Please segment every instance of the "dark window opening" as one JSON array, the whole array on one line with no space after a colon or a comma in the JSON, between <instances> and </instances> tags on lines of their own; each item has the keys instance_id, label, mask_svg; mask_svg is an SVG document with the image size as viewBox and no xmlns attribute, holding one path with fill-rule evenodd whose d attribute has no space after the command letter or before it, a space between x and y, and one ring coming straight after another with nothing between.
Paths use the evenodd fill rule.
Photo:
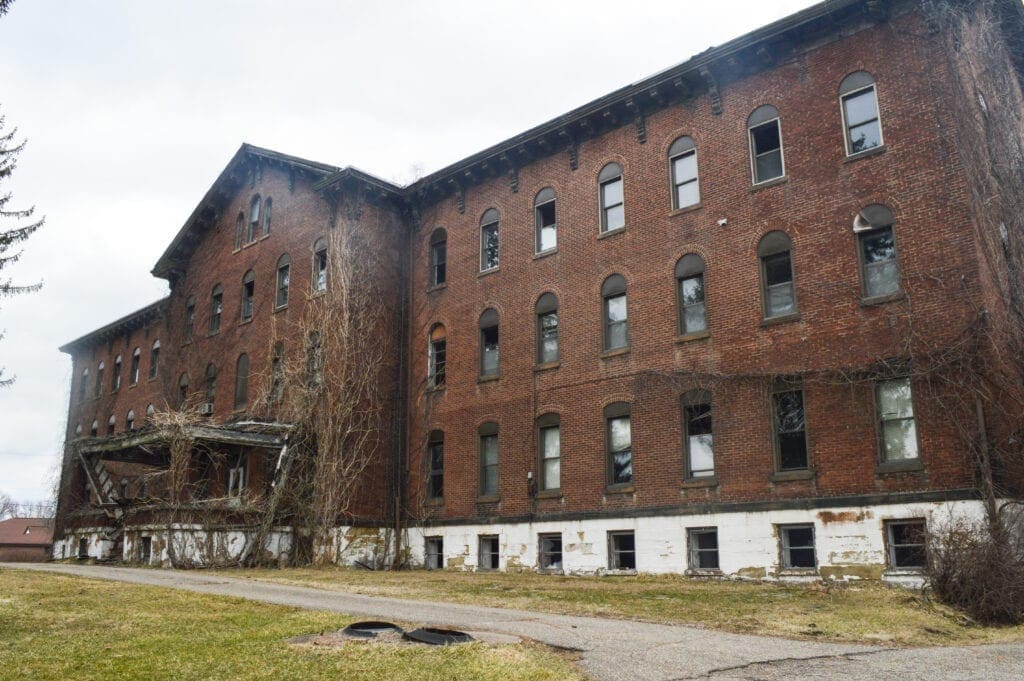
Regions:
<instances>
[{"instance_id":1,"label":"dark window opening","mask_svg":"<svg viewBox=\"0 0 1024 681\"><path fill-rule=\"evenodd\" d=\"M802 389L774 393L773 397L775 409L776 443L778 459L778 466L780 471L808 469L808 454Z\"/></svg>"},{"instance_id":2,"label":"dark window opening","mask_svg":"<svg viewBox=\"0 0 1024 681\"><path fill-rule=\"evenodd\" d=\"M911 519L900 521L887 521L886 526L888 550L888 560L890 568L911 569L924 568L927 562L926 545L926 528L924 519Z\"/></svg>"},{"instance_id":3,"label":"dark window opening","mask_svg":"<svg viewBox=\"0 0 1024 681\"><path fill-rule=\"evenodd\" d=\"M479 538L479 557L478 566L480 570L497 570L500 566L499 539L497 535L481 535Z\"/></svg>"},{"instance_id":4,"label":"dark window opening","mask_svg":"<svg viewBox=\"0 0 1024 681\"><path fill-rule=\"evenodd\" d=\"M563 566L562 559L562 535L558 533L542 534L538 535L539 561L539 567L543 570L561 570Z\"/></svg>"},{"instance_id":5,"label":"dark window opening","mask_svg":"<svg viewBox=\"0 0 1024 681\"><path fill-rule=\"evenodd\" d=\"M636 562L635 536L633 531L608 532L609 542L609 569L616 570L636 570Z\"/></svg>"},{"instance_id":6,"label":"dark window opening","mask_svg":"<svg viewBox=\"0 0 1024 681\"><path fill-rule=\"evenodd\" d=\"M691 570L716 570L720 569L717 533L717 528L689 529L690 566Z\"/></svg>"},{"instance_id":7,"label":"dark window opening","mask_svg":"<svg viewBox=\"0 0 1024 681\"><path fill-rule=\"evenodd\" d=\"M753 159L755 184L775 179L784 175L784 168L779 120L775 119L750 128L749 132Z\"/></svg>"},{"instance_id":8,"label":"dark window opening","mask_svg":"<svg viewBox=\"0 0 1024 681\"><path fill-rule=\"evenodd\" d=\"M498 495L499 487L499 442L495 424L486 424L481 428L480 443L480 497L494 497Z\"/></svg>"},{"instance_id":9,"label":"dark window opening","mask_svg":"<svg viewBox=\"0 0 1024 681\"><path fill-rule=\"evenodd\" d=\"M556 204L554 191L549 188L541 191L535 200L536 252L541 253L556 248L557 244Z\"/></svg>"},{"instance_id":10,"label":"dark window opening","mask_svg":"<svg viewBox=\"0 0 1024 681\"><path fill-rule=\"evenodd\" d=\"M431 439L428 445L428 453L429 467L427 489L429 499L443 499L444 495L444 436L440 431L436 431L431 434Z\"/></svg>"},{"instance_id":11,"label":"dark window opening","mask_svg":"<svg viewBox=\"0 0 1024 681\"><path fill-rule=\"evenodd\" d=\"M810 525L795 525L791 526L778 526L782 550L782 568L811 569L816 568L816 561L814 535L814 527Z\"/></svg>"},{"instance_id":12,"label":"dark window opening","mask_svg":"<svg viewBox=\"0 0 1024 681\"><path fill-rule=\"evenodd\" d=\"M444 569L444 546L442 537L437 536L435 537L425 537L425 567L428 569Z\"/></svg>"},{"instance_id":13,"label":"dark window opening","mask_svg":"<svg viewBox=\"0 0 1024 681\"><path fill-rule=\"evenodd\" d=\"M710 403L696 403L684 405L684 422L686 438L687 470L687 478L711 477L715 475L713 447L712 412Z\"/></svg>"}]
</instances>

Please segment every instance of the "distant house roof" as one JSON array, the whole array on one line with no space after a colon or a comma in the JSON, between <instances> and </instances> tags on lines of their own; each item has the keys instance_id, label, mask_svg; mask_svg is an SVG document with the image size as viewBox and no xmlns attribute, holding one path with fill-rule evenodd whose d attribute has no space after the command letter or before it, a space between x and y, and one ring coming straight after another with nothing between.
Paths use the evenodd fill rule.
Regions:
<instances>
[{"instance_id":1,"label":"distant house roof","mask_svg":"<svg viewBox=\"0 0 1024 681\"><path fill-rule=\"evenodd\" d=\"M12 518L0 522L0 546L49 546L52 542L52 518Z\"/></svg>"}]
</instances>

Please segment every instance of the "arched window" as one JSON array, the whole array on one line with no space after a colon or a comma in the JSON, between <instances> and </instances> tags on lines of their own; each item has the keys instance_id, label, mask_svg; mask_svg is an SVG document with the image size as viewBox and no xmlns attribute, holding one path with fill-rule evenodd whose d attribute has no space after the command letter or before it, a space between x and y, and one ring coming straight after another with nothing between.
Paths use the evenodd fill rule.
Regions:
<instances>
[{"instance_id":1,"label":"arched window","mask_svg":"<svg viewBox=\"0 0 1024 681\"><path fill-rule=\"evenodd\" d=\"M705 297L704 270L704 263L701 257L695 254L687 254L677 262L675 269L675 276L676 280L679 334L684 335L707 332L707 323Z\"/></svg>"},{"instance_id":2,"label":"arched window","mask_svg":"<svg viewBox=\"0 0 1024 681\"><path fill-rule=\"evenodd\" d=\"M122 356L120 354L115 357L113 368L111 386L112 391L118 391L121 385Z\"/></svg>"},{"instance_id":3,"label":"arched window","mask_svg":"<svg viewBox=\"0 0 1024 681\"><path fill-rule=\"evenodd\" d=\"M621 275L616 274L608 277L602 285L603 313L603 343L605 351L609 351L629 347L626 281Z\"/></svg>"},{"instance_id":4,"label":"arched window","mask_svg":"<svg viewBox=\"0 0 1024 681\"><path fill-rule=\"evenodd\" d=\"M537 429L539 484L540 490L545 491L557 490L561 488L560 477L560 418L558 414L550 413L538 418L536 422Z\"/></svg>"},{"instance_id":5,"label":"arched window","mask_svg":"<svg viewBox=\"0 0 1024 681\"><path fill-rule=\"evenodd\" d=\"M154 341L151 350L151 354L149 372L149 378L154 379L157 377L159 368L160 344L159 338Z\"/></svg>"},{"instance_id":6,"label":"arched window","mask_svg":"<svg viewBox=\"0 0 1024 681\"><path fill-rule=\"evenodd\" d=\"M748 118L747 124L751 155L753 182L757 184L781 177L785 174L779 111L774 106L762 105L753 111Z\"/></svg>"},{"instance_id":7,"label":"arched window","mask_svg":"<svg viewBox=\"0 0 1024 681\"><path fill-rule=\"evenodd\" d=\"M711 477L715 476L713 445L711 394L703 389L687 392L681 399L681 409L683 424L685 478L690 479Z\"/></svg>"},{"instance_id":8,"label":"arched window","mask_svg":"<svg viewBox=\"0 0 1024 681\"><path fill-rule=\"evenodd\" d=\"M856 154L882 145L883 141L874 78L866 71L857 71L845 77L840 85L840 94L846 150L847 156Z\"/></svg>"},{"instance_id":9,"label":"arched window","mask_svg":"<svg viewBox=\"0 0 1024 681\"><path fill-rule=\"evenodd\" d=\"M443 499L444 495L444 431L434 430L429 433L427 452L427 462L428 466L427 479L427 498L432 500Z\"/></svg>"},{"instance_id":10,"label":"arched window","mask_svg":"<svg viewBox=\"0 0 1024 681\"><path fill-rule=\"evenodd\" d=\"M248 355L245 353L241 353L236 362L234 409L237 410L243 409L248 404L248 385L249 363Z\"/></svg>"},{"instance_id":11,"label":"arched window","mask_svg":"<svg viewBox=\"0 0 1024 681\"><path fill-rule=\"evenodd\" d=\"M499 336L499 316L496 310L489 308L483 312L479 319L480 337L480 377L498 377L500 367Z\"/></svg>"},{"instance_id":12,"label":"arched window","mask_svg":"<svg viewBox=\"0 0 1024 681\"><path fill-rule=\"evenodd\" d=\"M430 239L430 263L429 286L440 286L446 282L447 238L447 234L445 228L437 228L432 233Z\"/></svg>"},{"instance_id":13,"label":"arched window","mask_svg":"<svg viewBox=\"0 0 1024 681\"><path fill-rule=\"evenodd\" d=\"M178 403L179 407L183 407L186 403L189 395L189 386L190 378L187 372L183 372L179 377L178 388Z\"/></svg>"},{"instance_id":14,"label":"arched window","mask_svg":"<svg viewBox=\"0 0 1024 681\"><path fill-rule=\"evenodd\" d=\"M196 305L195 296L188 296L186 303L184 333L185 341L190 341L194 335L195 312Z\"/></svg>"},{"instance_id":15,"label":"arched window","mask_svg":"<svg viewBox=\"0 0 1024 681\"><path fill-rule=\"evenodd\" d=\"M90 437L98 437L98 420L94 419L91 424L90 429Z\"/></svg>"},{"instance_id":16,"label":"arched window","mask_svg":"<svg viewBox=\"0 0 1024 681\"><path fill-rule=\"evenodd\" d=\"M242 248L245 231L245 218L243 212L239 212L236 219L235 251Z\"/></svg>"},{"instance_id":17,"label":"arched window","mask_svg":"<svg viewBox=\"0 0 1024 681\"><path fill-rule=\"evenodd\" d=\"M289 301L290 271L290 256L287 254L282 254L278 260L277 265L276 290L275 299L275 309L281 309L287 306Z\"/></svg>"},{"instance_id":18,"label":"arched window","mask_svg":"<svg viewBox=\"0 0 1024 681\"><path fill-rule=\"evenodd\" d=\"M498 436L499 428L497 423L488 422L481 425L478 430L479 438L479 496L494 498L499 495L499 455Z\"/></svg>"},{"instance_id":19,"label":"arched window","mask_svg":"<svg viewBox=\"0 0 1024 681\"><path fill-rule=\"evenodd\" d=\"M857 234L862 286L862 294L865 299L875 299L893 295L899 293L901 289L900 278L894 234L894 219L891 211L882 204L872 204L861 210L854 220L854 230Z\"/></svg>"},{"instance_id":20,"label":"arched window","mask_svg":"<svg viewBox=\"0 0 1024 681\"><path fill-rule=\"evenodd\" d=\"M257 195L252 198L250 205L249 224L246 241L251 242L256 240L259 235L260 225L261 197Z\"/></svg>"},{"instance_id":21,"label":"arched window","mask_svg":"<svg viewBox=\"0 0 1024 681\"><path fill-rule=\"evenodd\" d=\"M269 196L264 202L263 217L263 236L266 236L270 234L272 209L272 200Z\"/></svg>"},{"instance_id":22,"label":"arched window","mask_svg":"<svg viewBox=\"0 0 1024 681\"><path fill-rule=\"evenodd\" d=\"M130 382L133 386L139 382L140 370L141 350L137 346L133 351L130 372Z\"/></svg>"},{"instance_id":23,"label":"arched window","mask_svg":"<svg viewBox=\"0 0 1024 681\"><path fill-rule=\"evenodd\" d=\"M306 355L307 378L309 386L318 386L322 384L323 380L324 356L323 351L321 334L317 331L310 331L307 338Z\"/></svg>"},{"instance_id":24,"label":"arched window","mask_svg":"<svg viewBox=\"0 0 1024 681\"><path fill-rule=\"evenodd\" d=\"M254 310L255 275L253 270L249 270L243 275L241 295L241 320L244 322L251 321L253 316Z\"/></svg>"},{"instance_id":25,"label":"arched window","mask_svg":"<svg viewBox=\"0 0 1024 681\"><path fill-rule=\"evenodd\" d=\"M321 238L315 242L314 247L313 266L312 287L314 292L321 292L326 291L328 275L328 252L327 239Z\"/></svg>"},{"instance_id":26,"label":"arched window","mask_svg":"<svg viewBox=\"0 0 1024 681\"><path fill-rule=\"evenodd\" d=\"M480 223L480 271L486 271L497 268L499 264L499 214L496 209L490 208L482 215Z\"/></svg>"},{"instance_id":27,"label":"arched window","mask_svg":"<svg viewBox=\"0 0 1024 681\"><path fill-rule=\"evenodd\" d=\"M223 307L223 289L222 285L218 283L213 287L211 295L209 325L209 333L214 334L219 333L221 322L221 318Z\"/></svg>"},{"instance_id":28,"label":"arched window","mask_svg":"<svg viewBox=\"0 0 1024 681\"><path fill-rule=\"evenodd\" d=\"M612 162L604 166L599 174L599 197L601 212L601 232L607 232L625 227L623 179L623 173L620 164Z\"/></svg>"},{"instance_id":29,"label":"arched window","mask_svg":"<svg viewBox=\"0 0 1024 681\"><path fill-rule=\"evenodd\" d=\"M691 137L683 136L674 141L669 150L669 157L672 188L672 209L679 209L695 205L700 203L697 160L695 143Z\"/></svg>"},{"instance_id":30,"label":"arched window","mask_svg":"<svg viewBox=\"0 0 1024 681\"><path fill-rule=\"evenodd\" d=\"M284 355L284 346L283 342L277 341L274 346L272 356L271 379L271 400L278 403L283 397L284 391L285 372Z\"/></svg>"},{"instance_id":31,"label":"arched window","mask_svg":"<svg viewBox=\"0 0 1024 681\"><path fill-rule=\"evenodd\" d=\"M76 437L81 436L83 430L80 422L79 424L77 424L74 432Z\"/></svg>"},{"instance_id":32,"label":"arched window","mask_svg":"<svg viewBox=\"0 0 1024 681\"><path fill-rule=\"evenodd\" d=\"M445 327L441 324L435 324L431 329L429 338L428 373L428 387L437 388L445 385L446 379L446 336Z\"/></svg>"},{"instance_id":33,"label":"arched window","mask_svg":"<svg viewBox=\"0 0 1024 681\"><path fill-rule=\"evenodd\" d=\"M109 418L107 424L107 435L109 436L115 434L116 421L116 417L112 414Z\"/></svg>"},{"instance_id":34,"label":"arched window","mask_svg":"<svg viewBox=\"0 0 1024 681\"><path fill-rule=\"evenodd\" d=\"M105 363L102 361L100 361L97 368L97 374L95 388L95 396L98 397L102 394L102 386L104 378L105 367Z\"/></svg>"},{"instance_id":35,"label":"arched window","mask_svg":"<svg viewBox=\"0 0 1024 681\"><path fill-rule=\"evenodd\" d=\"M148 404L146 409L146 413L147 419L151 418L155 414L155 410L154 405L150 404Z\"/></svg>"},{"instance_id":36,"label":"arched window","mask_svg":"<svg viewBox=\"0 0 1024 681\"><path fill-rule=\"evenodd\" d=\"M616 402L605 407L604 414L606 429L607 478L609 486L626 485L633 483L633 457L631 433L631 404L624 402Z\"/></svg>"},{"instance_id":37,"label":"arched window","mask_svg":"<svg viewBox=\"0 0 1024 681\"><path fill-rule=\"evenodd\" d=\"M205 391L204 395L206 403L210 405L211 409L215 401L217 378L217 371L215 366L213 363L209 363L205 372Z\"/></svg>"},{"instance_id":38,"label":"arched window","mask_svg":"<svg viewBox=\"0 0 1024 681\"><path fill-rule=\"evenodd\" d=\"M555 294L549 292L541 295L536 304L535 311L536 317L537 363L543 365L558 362L560 357L559 344L558 300Z\"/></svg>"},{"instance_id":39,"label":"arched window","mask_svg":"<svg viewBox=\"0 0 1024 681\"><path fill-rule=\"evenodd\" d=\"M126 418L126 427L128 431L135 431L135 417L134 410L130 409L127 413Z\"/></svg>"},{"instance_id":40,"label":"arched window","mask_svg":"<svg viewBox=\"0 0 1024 681\"><path fill-rule=\"evenodd\" d=\"M772 231L765 235L759 243L758 252L761 268L763 311L766 319L782 317L794 314L798 311L795 295L794 277L791 258L791 239L782 231Z\"/></svg>"},{"instance_id":41,"label":"arched window","mask_svg":"<svg viewBox=\"0 0 1024 681\"><path fill-rule=\"evenodd\" d=\"M79 392L78 396L79 402L84 401L87 392L87 388L89 376L89 368L84 368L82 372L80 381L79 386Z\"/></svg>"},{"instance_id":42,"label":"arched window","mask_svg":"<svg viewBox=\"0 0 1024 681\"><path fill-rule=\"evenodd\" d=\"M541 190L535 198L535 218L536 240L535 249L538 254L557 248L556 194L554 190L549 187Z\"/></svg>"}]
</instances>

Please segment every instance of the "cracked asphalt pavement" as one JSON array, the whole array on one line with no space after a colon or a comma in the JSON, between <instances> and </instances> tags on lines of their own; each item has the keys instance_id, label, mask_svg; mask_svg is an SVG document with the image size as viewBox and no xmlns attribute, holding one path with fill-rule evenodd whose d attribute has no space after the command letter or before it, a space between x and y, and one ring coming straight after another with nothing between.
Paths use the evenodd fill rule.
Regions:
<instances>
[{"instance_id":1,"label":"cracked asphalt pavement","mask_svg":"<svg viewBox=\"0 0 1024 681\"><path fill-rule=\"evenodd\" d=\"M369 596L214 575L200 571L155 570L94 565L54 564L0 564L4 568L35 570L194 591L314 610L324 610L377 619L395 620L515 636L579 652L584 671L599 680L645 679L664 681L683 679L761 680L786 679L842 679L873 681L890 678L948 681L974 679L1018 681L1024 677L1024 645L997 645L969 647L900 649L733 634L684 625L670 625L587 617L569 616L466 605Z\"/></svg>"}]
</instances>

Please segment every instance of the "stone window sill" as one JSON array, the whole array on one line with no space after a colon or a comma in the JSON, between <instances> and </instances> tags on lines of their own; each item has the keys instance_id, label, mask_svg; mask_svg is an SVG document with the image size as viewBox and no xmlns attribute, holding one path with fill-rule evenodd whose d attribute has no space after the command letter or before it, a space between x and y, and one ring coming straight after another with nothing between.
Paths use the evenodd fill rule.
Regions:
<instances>
[{"instance_id":1,"label":"stone window sill","mask_svg":"<svg viewBox=\"0 0 1024 681\"><path fill-rule=\"evenodd\" d=\"M443 497L438 497L436 498L429 498L424 501L424 506L433 507L442 507L445 505L445 501Z\"/></svg>"},{"instance_id":2,"label":"stone window sill","mask_svg":"<svg viewBox=\"0 0 1024 681\"><path fill-rule=\"evenodd\" d=\"M863 297L860 301L860 305L866 307L880 305L887 303L904 299L906 296L904 291L900 290L893 293L871 297Z\"/></svg>"},{"instance_id":3,"label":"stone window sill","mask_svg":"<svg viewBox=\"0 0 1024 681\"><path fill-rule=\"evenodd\" d=\"M480 278L499 272L500 270L500 266L496 266L494 267L479 271L476 278Z\"/></svg>"},{"instance_id":4,"label":"stone window sill","mask_svg":"<svg viewBox=\"0 0 1024 681\"><path fill-rule=\"evenodd\" d=\"M560 361L554 361L536 365L534 369L535 372L542 372L551 370L559 368L561 364Z\"/></svg>"},{"instance_id":5,"label":"stone window sill","mask_svg":"<svg viewBox=\"0 0 1024 681\"><path fill-rule=\"evenodd\" d=\"M274 312L275 314L281 312L286 311L288 308L288 304L286 304L279 306L275 307Z\"/></svg>"},{"instance_id":6,"label":"stone window sill","mask_svg":"<svg viewBox=\"0 0 1024 681\"><path fill-rule=\"evenodd\" d=\"M681 208L673 209L669 214L670 218L689 213L698 211L703 209L703 203L698 203L692 205Z\"/></svg>"},{"instance_id":7,"label":"stone window sill","mask_svg":"<svg viewBox=\"0 0 1024 681\"><path fill-rule=\"evenodd\" d=\"M770 477L771 482L784 482L810 480L815 477L814 471L809 469L800 469L802 470L780 471L773 472Z\"/></svg>"},{"instance_id":8,"label":"stone window sill","mask_svg":"<svg viewBox=\"0 0 1024 681\"><path fill-rule=\"evenodd\" d=\"M492 504L500 502L500 496L496 495L491 495L489 496L478 496L475 501L476 503L481 504Z\"/></svg>"},{"instance_id":9,"label":"stone window sill","mask_svg":"<svg viewBox=\"0 0 1024 681\"><path fill-rule=\"evenodd\" d=\"M787 183L789 178L787 174L782 176L761 182L754 185L749 189L750 193L755 193L770 188Z\"/></svg>"},{"instance_id":10,"label":"stone window sill","mask_svg":"<svg viewBox=\"0 0 1024 681\"><path fill-rule=\"evenodd\" d=\"M537 260L545 258L558 253L558 246L536 253L532 257L533 260Z\"/></svg>"},{"instance_id":11,"label":"stone window sill","mask_svg":"<svg viewBox=\"0 0 1024 681\"><path fill-rule=\"evenodd\" d=\"M614 229L600 232L597 238L599 240L612 237L624 233L628 227L624 226Z\"/></svg>"},{"instance_id":12,"label":"stone window sill","mask_svg":"<svg viewBox=\"0 0 1024 681\"><path fill-rule=\"evenodd\" d=\"M627 347L610 350L603 351L600 355L601 359L606 359L619 356L628 354L631 348Z\"/></svg>"},{"instance_id":13,"label":"stone window sill","mask_svg":"<svg viewBox=\"0 0 1024 681\"><path fill-rule=\"evenodd\" d=\"M484 376L479 376L477 381L479 385L480 384L495 382L499 380L500 375L482 375Z\"/></svg>"},{"instance_id":14,"label":"stone window sill","mask_svg":"<svg viewBox=\"0 0 1024 681\"><path fill-rule=\"evenodd\" d=\"M915 459L889 461L878 464L876 468L876 475L882 475L890 473L924 471L924 463L918 458Z\"/></svg>"},{"instance_id":15,"label":"stone window sill","mask_svg":"<svg viewBox=\"0 0 1024 681\"><path fill-rule=\"evenodd\" d=\"M762 328L775 325L801 320L801 316L799 312L793 313L763 319L760 324Z\"/></svg>"},{"instance_id":16,"label":"stone window sill","mask_svg":"<svg viewBox=\"0 0 1024 681\"><path fill-rule=\"evenodd\" d=\"M679 335L677 337L675 342L680 344L705 339L710 337L710 332L706 330L702 331Z\"/></svg>"},{"instance_id":17,"label":"stone window sill","mask_svg":"<svg viewBox=\"0 0 1024 681\"><path fill-rule=\"evenodd\" d=\"M716 487L720 484L716 476L709 476L711 477L689 478L683 481L682 486L683 489L708 488Z\"/></svg>"},{"instance_id":18,"label":"stone window sill","mask_svg":"<svg viewBox=\"0 0 1024 681\"><path fill-rule=\"evenodd\" d=\"M887 148L884 144L857 153L848 155L844 160L844 163L851 163L866 158L878 155L886 152Z\"/></svg>"},{"instance_id":19,"label":"stone window sill","mask_svg":"<svg viewBox=\"0 0 1024 681\"><path fill-rule=\"evenodd\" d=\"M605 490L606 494L631 494L635 493L635 487L633 483L622 483L624 484L612 485L608 485Z\"/></svg>"},{"instance_id":20,"label":"stone window sill","mask_svg":"<svg viewBox=\"0 0 1024 681\"><path fill-rule=\"evenodd\" d=\"M602 576L635 576L638 574L636 569L626 569L610 568L603 571Z\"/></svg>"},{"instance_id":21,"label":"stone window sill","mask_svg":"<svg viewBox=\"0 0 1024 681\"><path fill-rule=\"evenodd\" d=\"M442 283L433 285L427 287L426 292L429 293L435 293L443 290L447 288L447 282Z\"/></svg>"},{"instance_id":22,"label":"stone window sill","mask_svg":"<svg viewBox=\"0 0 1024 681\"><path fill-rule=\"evenodd\" d=\"M562 498L562 492L561 487L557 489L541 490L536 493L536 498L541 499L558 499Z\"/></svg>"}]
</instances>

